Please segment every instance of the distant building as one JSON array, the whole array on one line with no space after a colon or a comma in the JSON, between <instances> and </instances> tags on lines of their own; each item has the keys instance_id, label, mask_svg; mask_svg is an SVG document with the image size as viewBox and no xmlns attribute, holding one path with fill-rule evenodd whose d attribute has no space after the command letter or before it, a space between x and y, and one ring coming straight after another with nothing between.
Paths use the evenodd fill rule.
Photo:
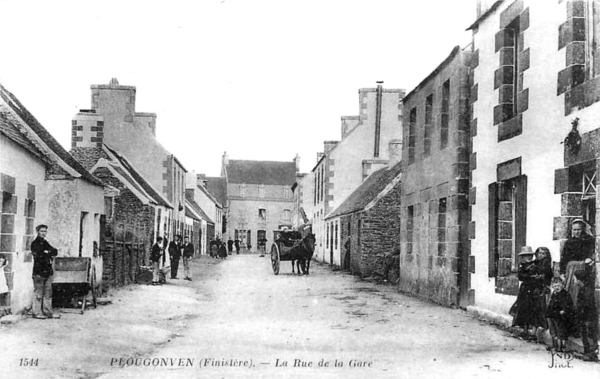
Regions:
<instances>
[{"instance_id":1,"label":"distant building","mask_svg":"<svg viewBox=\"0 0 600 379\"><path fill-rule=\"evenodd\" d=\"M0 189L2 196L0 235L0 254L8 258L9 266L5 273L10 291L9 295L0 295L0 314L10 310L14 313L20 312L31 305L33 286L31 278L32 266L31 242L37 235L35 226L46 223L49 227L48 241L59 250L59 256L92 257L92 266L97 278L102 278L103 258L94 247L99 245L101 219L104 213L104 188L102 183L92 175L68 153L19 101L16 97L0 85Z\"/></svg>"},{"instance_id":2,"label":"distant building","mask_svg":"<svg viewBox=\"0 0 600 379\"><path fill-rule=\"evenodd\" d=\"M297 161L286 162L237 160L229 160L228 156L224 153L222 165L222 175L226 180L227 184L228 222L228 238L239 239L241 243L242 248L251 251L256 251L257 242L266 240L273 242L278 230L284 227L292 229L292 211L294 206L291 187L295 182L296 174L298 170Z\"/></svg>"},{"instance_id":3,"label":"distant building","mask_svg":"<svg viewBox=\"0 0 600 379\"><path fill-rule=\"evenodd\" d=\"M217 204L213 203L206 191L198 186L195 188L190 188L186 189L186 202L198 217L200 217L201 222L199 234L194 236L194 245L197 245L199 254L207 254L208 252L210 240L215 237L214 236L215 223L208 213L216 214ZM188 179L188 183L193 182Z\"/></svg>"},{"instance_id":4,"label":"distant building","mask_svg":"<svg viewBox=\"0 0 600 379\"><path fill-rule=\"evenodd\" d=\"M400 290L446 305L466 307L469 303L469 273L468 269L469 255L468 227L469 151L469 66L471 57L470 46L464 50L457 46L440 65L403 99L403 120L404 136L402 164L403 168L402 192L401 231Z\"/></svg>"},{"instance_id":5,"label":"distant building","mask_svg":"<svg viewBox=\"0 0 600 379\"><path fill-rule=\"evenodd\" d=\"M316 236L315 258L319 260L340 265L339 261L330 262L331 254L326 249L326 236L325 217L345 200L371 173L388 165L388 141L395 139L402 139L401 117L402 113L402 100L405 91L400 89L384 89L382 85L378 84L377 88L364 88L359 90L359 102L360 112L359 116L352 116L342 117L341 134L341 141L324 141L324 151L318 154L318 161L309 176L313 181L313 203L312 212L308 217L312 219L313 227L313 232Z\"/></svg>"}]
</instances>

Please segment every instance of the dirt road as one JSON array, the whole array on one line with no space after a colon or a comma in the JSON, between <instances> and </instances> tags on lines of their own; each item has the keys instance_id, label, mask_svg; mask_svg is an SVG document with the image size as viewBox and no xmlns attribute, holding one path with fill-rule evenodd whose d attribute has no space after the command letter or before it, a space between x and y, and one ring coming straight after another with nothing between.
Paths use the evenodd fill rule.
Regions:
<instances>
[{"instance_id":1,"label":"dirt road","mask_svg":"<svg viewBox=\"0 0 600 379\"><path fill-rule=\"evenodd\" d=\"M273 275L268 259L252 255L239 255L223 261L203 258L193 264L194 282L179 280L164 286L133 286L112 294L113 304L90 311L83 315L67 313L59 320L42 320L26 319L16 324L0 327L2 346L11 346L0 357L0 378L244 378L276 377L329 378L372 378L457 377L503 378L509 375L515 378L541 374L547 377L578 375L585 377L600 373L600 365L550 355L543 346L522 341L456 310L444 308L396 293L392 286L380 286L363 282L324 266L314 265L310 276L293 276L288 262L283 262L280 276ZM35 360L36 366L24 366L24 358Z\"/></svg>"}]
</instances>

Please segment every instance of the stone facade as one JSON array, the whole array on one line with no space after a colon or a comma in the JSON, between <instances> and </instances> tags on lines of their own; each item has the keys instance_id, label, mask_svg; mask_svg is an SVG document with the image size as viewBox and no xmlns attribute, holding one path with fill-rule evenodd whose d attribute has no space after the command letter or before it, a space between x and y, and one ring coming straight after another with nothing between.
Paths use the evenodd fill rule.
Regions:
<instances>
[{"instance_id":1,"label":"stone facade","mask_svg":"<svg viewBox=\"0 0 600 379\"><path fill-rule=\"evenodd\" d=\"M549 247L555 266L560 259L561 247L568 236L572 219L580 216L598 226L598 198L596 188L598 174L598 111L596 83L598 77L596 49L598 36L587 31L596 30L598 1L559 1L552 3L519 0L499 2L472 25L474 58L471 70L471 137L472 155L477 157L471 164L469 236L471 240L472 263L471 287L474 291L474 307L506 316L518 292L517 253L523 245ZM577 126L581 144L578 150L566 140L574 122Z\"/></svg>"},{"instance_id":2,"label":"stone facade","mask_svg":"<svg viewBox=\"0 0 600 379\"><path fill-rule=\"evenodd\" d=\"M127 158L146 180L164 196L173 206L168 215L165 236L171 240L174 234L182 234L185 226L185 191L186 169L177 159L175 155L167 151L156 139L156 114L135 112L136 87L120 85L116 79L112 79L108 85L92 85L91 110L81 110L72 120L72 148L98 147L103 143L114 149Z\"/></svg>"},{"instance_id":3,"label":"stone facade","mask_svg":"<svg viewBox=\"0 0 600 379\"><path fill-rule=\"evenodd\" d=\"M445 60L403 100L403 119L404 137L402 162L403 166L401 228L400 289L447 306L468 306L469 286L468 260L469 254L468 233L468 186L470 162L474 164L476 157L469 155L469 91L468 78L471 55L469 50L464 50L457 46Z\"/></svg>"}]
</instances>

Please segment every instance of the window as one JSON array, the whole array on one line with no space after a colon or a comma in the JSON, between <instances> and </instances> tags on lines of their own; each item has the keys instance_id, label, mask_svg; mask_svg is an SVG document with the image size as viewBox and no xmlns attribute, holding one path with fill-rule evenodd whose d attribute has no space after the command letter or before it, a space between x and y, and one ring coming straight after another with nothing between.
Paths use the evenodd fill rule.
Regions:
<instances>
[{"instance_id":1,"label":"window","mask_svg":"<svg viewBox=\"0 0 600 379\"><path fill-rule=\"evenodd\" d=\"M111 219L113 217L114 203L114 198L112 197L104 197L104 213L107 219Z\"/></svg>"},{"instance_id":2,"label":"window","mask_svg":"<svg viewBox=\"0 0 600 379\"><path fill-rule=\"evenodd\" d=\"M335 224L335 240L334 238L335 244L335 248L337 251L338 247L338 231L339 221L336 221Z\"/></svg>"},{"instance_id":3,"label":"window","mask_svg":"<svg viewBox=\"0 0 600 379\"><path fill-rule=\"evenodd\" d=\"M527 178L524 174L516 177L490 184L489 188L490 204L490 238L489 277L505 277L517 270L518 264L517 255L521 247L526 245L526 223L527 201Z\"/></svg>"},{"instance_id":4,"label":"window","mask_svg":"<svg viewBox=\"0 0 600 379\"><path fill-rule=\"evenodd\" d=\"M410 110L409 118L408 153L408 163L409 165L415 162L415 157L416 135L417 109L416 106Z\"/></svg>"},{"instance_id":5,"label":"window","mask_svg":"<svg viewBox=\"0 0 600 379\"><path fill-rule=\"evenodd\" d=\"M433 102L433 94L427 96L425 103L425 113L424 136L424 141L423 139L424 147L424 156L426 157L431 155L431 140L432 124Z\"/></svg>"},{"instance_id":6,"label":"window","mask_svg":"<svg viewBox=\"0 0 600 379\"><path fill-rule=\"evenodd\" d=\"M406 240L407 242L407 246L406 253L408 254L412 254L413 252L413 241L414 219L414 205L413 207L412 205L407 207L407 222L406 226L407 232Z\"/></svg>"},{"instance_id":7,"label":"window","mask_svg":"<svg viewBox=\"0 0 600 379\"><path fill-rule=\"evenodd\" d=\"M266 213L266 209L261 208L261 209L258 210L258 216L259 220L264 221L266 221L266 217L267 217Z\"/></svg>"},{"instance_id":8,"label":"window","mask_svg":"<svg viewBox=\"0 0 600 379\"><path fill-rule=\"evenodd\" d=\"M326 223L326 248L329 248L329 236L330 234L329 223Z\"/></svg>"},{"instance_id":9,"label":"window","mask_svg":"<svg viewBox=\"0 0 600 379\"><path fill-rule=\"evenodd\" d=\"M447 198L440 198L438 204L438 226L437 224L438 230L438 256L444 256L446 251L446 220L447 202Z\"/></svg>"},{"instance_id":10,"label":"window","mask_svg":"<svg viewBox=\"0 0 600 379\"><path fill-rule=\"evenodd\" d=\"M597 26L598 22L600 22L599 18L597 5L592 1L586 1L582 3L585 8L585 29L586 27L585 36L586 34L585 54L586 80L593 78L598 74L596 65L597 44L600 30Z\"/></svg>"},{"instance_id":11,"label":"window","mask_svg":"<svg viewBox=\"0 0 600 379\"><path fill-rule=\"evenodd\" d=\"M245 197L246 195L246 186L245 184L241 184L239 189L240 193L240 197Z\"/></svg>"},{"instance_id":12,"label":"window","mask_svg":"<svg viewBox=\"0 0 600 379\"><path fill-rule=\"evenodd\" d=\"M440 149L447 147L448 141L449 117L450 91L450 79L443 83L442 92L441 116L440 125Z\"/></svg>"},{"instance_id":13,"label":"window","mask_svg":"<svg viewBox=\"0 0 600 379\"><path fill-rule=\"evenodd\" d=\"M291 211L287 209L286 208L283 212L283 220L287 222L291 221Z\"/></svg>"}]
</instances>

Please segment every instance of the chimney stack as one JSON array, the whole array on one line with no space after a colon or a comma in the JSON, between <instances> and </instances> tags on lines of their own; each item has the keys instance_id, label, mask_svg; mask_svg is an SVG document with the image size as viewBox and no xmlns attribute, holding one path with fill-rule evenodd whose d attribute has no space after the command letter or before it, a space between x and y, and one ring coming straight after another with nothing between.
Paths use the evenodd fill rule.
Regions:
<instances>
[{"instance_id":1,"label":"chimney stack","mask_svg":"<svg viewBox=\"0 0 600 379\"><path fill-rule=\"evenodd\" d=\"M296 154L296 155L293 161L294 161L295 165L296 173L299 173L300 171L300 158L298 154Z\"/></svg>"},{"instance_id":2,"label":"chimney stack","mask_svg":"<svg viewBox=\"0 0 600 379\"><path fill-rule=\"evenodd\" d=\"M388 146L388 156L389 162L388 164L390 168L397 164L397 163L401 161L402 155L402 141L399 139L393 139L389 141Z\"/></svg>"}]
</instances>

